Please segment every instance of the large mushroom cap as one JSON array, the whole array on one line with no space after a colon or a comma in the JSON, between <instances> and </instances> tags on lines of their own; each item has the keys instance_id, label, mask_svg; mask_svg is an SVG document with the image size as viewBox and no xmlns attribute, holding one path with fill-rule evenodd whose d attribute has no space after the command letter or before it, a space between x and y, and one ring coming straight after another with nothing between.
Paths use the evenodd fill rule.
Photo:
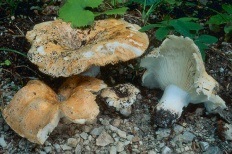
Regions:
<instances>
[{"instance_id":1,"label":"large mushroom cap","mask_svg":"<svg viewBox=\"0 0 232 154\"><path fill-rule=\"evenodd\" d=\"M91 122L96 119L97 116L99 112L99 108L96 102L95 103L96 96L97 95L93 93L96 93L107 86L103 81L92 77L78 76L75 76L68 78L61 86L58 93L65 100L61 103L60 107L62 114L67 118L73 122L82 124L86 122Z\"/></svg>"},{"instance_id":2,"label":"large mushroom cap","mask_svg":"<svg viewBox=\"0 0 232 154\"><path fill-rule=\"evenodd\" d=\"M58 77L59 76L69 76L74 74L78 74L86 70L93 65L98 66L103 66L109 63L116 63L119 61L126 61L142 55L148 46L148 38L146 34L138 31L140 27L122 20L110 19L100 20L95 22L93 27L82 30L83 29L75 29L71 28L70 24L64 22L60 20L46 22L36 25L33 30L28 32L26 36L28 40L32 45L32 46L28 53L29 60L37 65L41 71L47 74Z\"/></svg>"},{"instance_id":3,"label":"large mushroom cap","mask_svg":"<svg viewBox=\"0 0 232 154\"><path fill-rule=\"evenodd\" d=\"M175 109L178 105L174 103L183 102L182 106L179 110L177 116L178 117L180 116L182 111L182 107L187 105L189 102L194 103L200 103L204 102L207 111L212 112L218 107L221 107L222 109L226 108L225 102L217 95L219 85L212 77L208 75L205 69L204 64L200 52L198 48L190 38L179 37L172 35L163 41L160 47L156 48L148 54L145 58L141 60L140 66L147 69L142 78L143 85L149 88L160 88L165 91L163 96L157 108L169 108L168 111L171 108ZM173 92L178 90L181 97L173 99L175 97ZM167 101L171 101L168 104L164 105ZM164 114L163 110L161 114Z\"/></svg>"},{"instance_id":4,"label":"large mushroom cap","mask_svg":"<svg viewBox=\"0 0 232 154\"><path fill-rule=\"evenodd\" d=\"M56 95L50 88L40 81L36 80L32 80L28 84L17 92L10 103L3 111L3 115L8 125L16 132L21 136L27 138L29 141L40 144L43 144L48 137L48 136L58 124L60 117L59 107L57 97Z\"/></svg>"}]
</instances>

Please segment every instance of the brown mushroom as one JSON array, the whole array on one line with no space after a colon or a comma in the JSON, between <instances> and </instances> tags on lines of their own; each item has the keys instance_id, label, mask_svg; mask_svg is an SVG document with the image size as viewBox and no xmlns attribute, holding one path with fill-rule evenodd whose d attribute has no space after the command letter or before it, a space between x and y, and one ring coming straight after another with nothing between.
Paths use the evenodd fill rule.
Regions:
<instances>
[{"instance_id":1,"label":"brown mushroom","mask_svg":"<svg viewBox=\"0 0 232 154\"><path fill-rule=\"evenodd\" d=\"M119 61L126 61L141 56L148 46L148 38L146 34L138 31L141 28L137 25L131 24L123 20L111 19L107 19L105 20L99 20L94 23L94 26L86 29L73 29L70 24L59 20L45 22L35 25L33 30L27 33L26 37L32 45L28 53L29 60L33 63L37 65L42 72L56 77L63 76L69 76L83 72L92 66L103 66L109 63L115 64Z\"/></svg>"},{"instance_id":2,"label":"brown mushroom","mask_svg":"<svg viewBox=\"0 0 232 154\"><path fill-rule=\"evenodd\" d=\"M95 101L96 97L95 93L106 87L106 84L101 80L92 77L74 76L69 78L61 85L58 94L65 100L61 103L60 107L62 114L67 118L73 122L82 124L86 122L91 122L96 119L97 116L99 112L99 108Z\"/></svg>"},{"instance_id":3,"label":"brown mushroom","mask_svg":"<svg viewBox=\"0 0 232 154\"><path fill-rule=\"evenodd\" d=\"M48 137L48 136L54 129L58 124L60 118L60 114L58 101L57 96L49 87L42 82L38 80L32 80L24 87L17 92L10 103L3 111L3 115L8 125L17 133L21 136L27 138L29 141L40 144L43 144Z\"/></svg>"}]
</instances>

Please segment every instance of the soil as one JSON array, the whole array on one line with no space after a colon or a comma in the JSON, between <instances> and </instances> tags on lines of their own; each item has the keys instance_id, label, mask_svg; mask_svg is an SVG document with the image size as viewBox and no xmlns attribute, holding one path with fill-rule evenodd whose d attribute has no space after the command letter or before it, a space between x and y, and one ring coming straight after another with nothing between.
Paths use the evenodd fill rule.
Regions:
<instances>
[{"instance_id":1,"label":"soil","mask_svg":"<svg viewBox=\"0 0 232 154\"><path fill-rule=\"evenodd\" d=\"M207 114L202 104L196 105L189 105L184 111L179 121L170 128L158 128L154 126L154 109L163 92L158 89L147 89L141 85L141 77L145 70L138 67L140 58L126 62L113 65L110 64L101 68L101 72L97 77L103 80L110 86L114 86L121 83L131 83L140 89L141 93L133 108L132 115L127 118L121 117L119 114L110 112L102 109L95 123L87 125L72 124L63 120L52 133L44 145L39 145L32 143L16 134L5 122L0 111L0 136L7 145L0 144L0 153L99 153L151 153L164 153L168 151L172 153L232 153L232 142L229 140L225 140L224 135L221 128L224 123L231 123L232 113L232 43L224 42L222 37L219 42L210 47L206 52L205 66L207 71L220 85L220 92L218 93L225 101L229 109L220 114ZM55 90L65 78L53 78L42 73L25 57L16 53L4 50L0 50L0 102L1 108L8 104L16 92L30 80L35 79L41 79ZM30 16L28 16L28 10L24 10L23 15L8 16L0 15L0 48L12 49L20 52L26 55L28 50L30 49L30 45L25 38L26 32L32 29L34 25L46 21L53 20L57 16L51 13L47 15L39 14L34 11L30 12ZM104 132L112 137L113 141L104 146L99 145L98 141ZM125 20L138 24L139 20L129 15L125 15ZM149 48L160 46L160 42L152 43ZM6 59L12 63L8 66L3 64ZM149 32L149 36L153 42L152 32ZM99 131L99 135L93 132L95 129ZM204 144L209 145L204 148Z\"/></svg>"}]
</instances>

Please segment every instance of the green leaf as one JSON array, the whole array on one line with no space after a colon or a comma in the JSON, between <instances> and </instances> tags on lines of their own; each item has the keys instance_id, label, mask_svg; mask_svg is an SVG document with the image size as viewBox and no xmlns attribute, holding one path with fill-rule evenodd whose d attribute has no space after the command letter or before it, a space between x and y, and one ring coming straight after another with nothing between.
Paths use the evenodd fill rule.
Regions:
<instances>
[{"instance_id":1,"label":"green leaf","mask_svg":"<svg viewBox=\"0 0 232 154\"><path fill-rule=\"evenodd\" d=\"M189 17L181 17L183 18L179 18L178 20L183 21L197 21L198 19L199 18Z\"/></svg>"},{"instance_id":2,"label":"green leaf","mask_svg":"<svg viewBox=\"0 0 232 154\"><path fill-rule=\"evenodd\" d=\"M199 23L191 22L183 22L184 25L190 30L194 30L198 31L202 29L203 29L203 25L202 27Z\"/></svg>"},{"instance_id":3,"label":"green leaf","mask_svg":"<svg viewBox=\"0 0 232 154\"><path fill-rule=\"evenodd\" d=\"M138 31L143 32L144 32L154 28L160 27L164 27L166 25L160 24L150 24L146 26L144 26Z\"/></svg>"},{"instance_id":4,"label":"green leaf","mask_svg":"<svg viewBox=\"0 0 232 154\"><path fill-rule=\"evenodd\" d=\"M224 32L227 34L232 33L232 25L226 25L224 28Z\"/></svg>"},{"instance_id":5,"label":"green leaf","mask_svg":"<svg viewBox=\"0 0 232 154\"><path fill-rule=\"evenodd\" d=\"M206 57L205 50L208 49L208 46L200 42L194 41L195 43L198 47L201 53L202 58L205 62L205 55Z\"/></svg>"},{"instance_id":6,"label":"green leaf","mask_svg":"<svg viewBox=\"0 0 232 154\"><path fill-rule=\"evenodd\" d=\"M125 14L128 8L126 7L121 7L123 8L114 9L105 11L105 12L100 13L96 13L95 16L102 15L100 14L113 15L121 15Z\"/></svg>"},{"instance_id":7,"label":"green leaf","mask_svg":"<svg viewBox=\"0 0 232 154\"><path fill-rule=\"evenodd\" d=\"M162 27L158 29L157 29L155 33L155 37L159 40L161 41L162 40L168 35L171 29L168 27Z\"/></svg>"},{"instance_id":8,"label":"green leaf","mask_svg":"<svg viewBox=\"0 0 232 154\"><path fill-rule=\"evenodd\" d=\"M206 44L210 44L215 43L219 40L215 37L210 35L202 35L200 36L194 41L204 43Z\"/></svg>"},{"instance_id":9,"label":"green leaf","mask_svg":"<svg viewBox=\"0 0 232 154\"><path fill-rule=\"evenodd\" d=\"M216 15L210 17L212 18L208 19L210 20L205 23L210 24L214 24L218 25L226 23L231 20L232 20L232 16L230 16L227 14L218 14Z\"/></svg>"},{"instance_id":10,"label":"green leaf","mask_svg":"<svg viewBox=\"0 0 232 154\"><path fill-rule=\"evenodd\" d=\"M6 60L5 59L4 64L7 66L11 65L11 61L10 60Z\"/></svg>"},{"instance_id":11,"label":"green leaf","mask_svg":"<svg viewBox=\"0 0 232 154\"><path fill-rule=\"evenodd\" d=\"M227 13L232 15L232 5L229 5L223 4L222 7Z\"/></svg>"},{"instance_id":12,"label":"green leaf","mask_svg":"<svg viewBox=\"0 0 232 154\"><path fill-rule=\"evenodd\" d=\"M59 18L63 19L66 22L71 22L72 27L85 27L83 26L91 25L94 21L94 16L93 12L85 9L88 7L94 8L97 7L101 4L103 0L67 0L65 4L60 8L59 13Z\"/></svg>"},{"instance_id":13,"label":"green leaf","mask_svg":"<svg viewBox=\"0 0 232 154\"><path fill-rule=\"evenodd\" d=\"M146 0L146 4L147 6L155 4L161 0ZM130 0L130 2L135 2L139 4L142 4L143 5L145 0Z\"/></svg>"},{"instance_id":14,"label":"green leaf","mask_svg":"<svg viewBox=\"0 0 232 154\"><path fill-rule=\"evenodd\" d=\"M189 28L184 24L185 23L179 20L171 20L170 23L170 25L174 27L175 31L176 31L182 35L185 36L192 38L192 34L190 33Z\"/></svg>"}]
</instances>

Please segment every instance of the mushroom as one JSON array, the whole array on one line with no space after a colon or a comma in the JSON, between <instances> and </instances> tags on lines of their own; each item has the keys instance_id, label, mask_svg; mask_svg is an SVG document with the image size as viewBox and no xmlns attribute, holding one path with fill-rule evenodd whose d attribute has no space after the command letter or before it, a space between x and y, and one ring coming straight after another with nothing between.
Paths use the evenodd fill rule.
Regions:
<instances>
[{"instance_id":1,"label":"mushroom","mask_svg":"<svg viewBox=\"0 0 232 154\"><path fill-rule=\"evenodd\" d=\"M95 101L97 92L106 87L107 85L101 80L92 77L82 76L73 76L69 78L68 78L61 86L58 91L58 95L60 95L64 101L63 100L60 106L60 109L62 113L66 118L75 123L83 124L87 122L91 122L95 120L99 112L99 108L96 102Z\"/></svg>"},{"instance_id":2,"label":"mushroom","mask_svg":"<svg viewBox=\"0 0 232 154\"><path fill-rule=\"evenodd\" d=\"M131 110L132 104L136 101L137 97L137 96L140 92L141 91L131 84L127 83L128 84L120 84L114 87L108 87L101 90L100 95L99 95L101 100L110 108L112 108L117 111L122 115L126 117L127 117L131 114Z\"/></svg>"},{"instance_id":3,"label":"mushroom","mask_svg":"<svg viewBox=\"0 0 232 154\"><path fill-rule=\"evenodd\" d=\"M120 61L126 61L142 55L148 46L148 38L146 34L138 31L141 28L137 25L131 24L123 20L111 19L107 19L105 20L99 20L95 22L93 27L82 29L73 29L70 24L59 20L45 22L35 25L33 30L28 32L27 33L26 37L32 45L28 53L28 57L30 61L38 66L40 71L46 74L56 77L62 76L67 77L72 75L79 74L90 68L92 66L103 66L110 63L114 64Z\"/></svg>"},{"instance_id":4,"label":"mushroom","mask_svg":"<svg viewBox=\"0 0 232 154\"><path fill-rule=\"evenodd\" d=\"M30 141L35 143L42 144L45 142L49 135L54 129L57 126L60 119L60 114L58 100L56 94L46 85L42 82L38 80L32 80L24 87L17 92L11 101L9 105L6 106L3 111L3 116L8 125L17 133L21 136L26 138Z\"/></svg>"},{"instance_id":5,"label":"mushroom","mask_svg":"<svg viewBox=\"0 0 232 154\"><path fill-rule=\"evenodd\" d=\"M225 109L226 107L225 102L216 94L219 89L219 84L206 72L201 55L198 48L190 38L179 37L177 36L171 35L165 39L159 48L156 48L152 51L144 58L141 61L140 66L146 68L146 72L144 74L142 78L142 84L149 88L160 88L165 91L156 108L156 115L155 119L158 126L165 127L169 126L175 122L181 115L184 107L186 107L190 102L194 104L201 103L203 102L208 112L213 113L217 110L214 110L219 107Z\"/></svg>"},{"instance_id":6,"label":"mushroom","mask_svg":"<svg viewBox=\"0 0 232 154\"><path fill-rule=\"evenodd\" d=\"M103 81L92 77L77 76L73 76L65 81L60 88L58 95L49 87L41 81L37 80L33 80L28 82L28 84L17 92L10 103L5 107L3 111L3 115L8 125L17 133L21 136L27 138L29 141L40 144L43 144L58 124L60 118L65 117L74 122L82 124L86 122L90 122L94 120L97 116L99 112L99 108L95 101L96 93L103 88L107 87L106 86Z\"/></svg>"}]
</instances>

